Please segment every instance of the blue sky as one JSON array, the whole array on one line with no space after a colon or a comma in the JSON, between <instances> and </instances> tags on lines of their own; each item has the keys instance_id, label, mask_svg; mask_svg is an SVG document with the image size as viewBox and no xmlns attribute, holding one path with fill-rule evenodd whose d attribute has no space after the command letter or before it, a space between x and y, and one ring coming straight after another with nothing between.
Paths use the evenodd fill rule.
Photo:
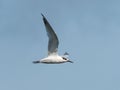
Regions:
<instances>
[{"instance_id":1,"label":"blue sky","mask_svg":"<svg viewBox=\"0 0 120 90\"><path fill-rule=\"evenodd\" d=\"M0 0L0 90L120 90L120 74L119 70L120 66L120 32L120 0L58 0L13 0ZM48 39L46 34L44 25L42 20L41 13L43 13L46 17L54 29L57 34L59 38L60 43L59 48L59 53L62 54L67 51L70 55L70 59L74 61L74 64L68 63L56 65L36 64L38 65L32 64L32 61L41 59L47 55L47 49Z\"/></svg>"}]
</instances>

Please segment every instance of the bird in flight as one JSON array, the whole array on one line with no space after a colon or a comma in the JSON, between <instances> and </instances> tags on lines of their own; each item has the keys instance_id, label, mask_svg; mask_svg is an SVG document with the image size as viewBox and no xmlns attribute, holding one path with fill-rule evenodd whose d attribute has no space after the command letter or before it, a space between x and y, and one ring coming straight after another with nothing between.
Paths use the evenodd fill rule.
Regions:
<instances>
[{"instance_id":1,"label":"bird in flight","mask_svg":"<svg viewBox=\"0 0 120 90\"><path fill-rule=\"evenodd\" d=\"M46 30L49 40L48 43L48 56L42 59L37 61L33 61L34 64L38 63L51 64L58 64L68 62L73 63L73 61L69 60L68 57L68 53L66 53L63 55L62 56L58 55L58 49L59 41L57 36L53 29L43 14L41 14L43 18L43 20Z\"/></svg>"}]
</instances>

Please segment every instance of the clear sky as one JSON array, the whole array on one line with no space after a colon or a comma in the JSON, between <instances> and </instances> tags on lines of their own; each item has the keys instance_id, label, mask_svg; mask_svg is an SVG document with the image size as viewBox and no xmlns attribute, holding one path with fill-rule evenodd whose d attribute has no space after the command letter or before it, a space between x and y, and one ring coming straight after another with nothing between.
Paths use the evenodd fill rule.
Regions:
<instances>
[{"instance_id":1,"label":"clear sky","mask_svg":"<svg viewBox=\"0 0 120 90\"><path fill-rule=\"evenodd\" d=\"M120 90L120 0L0 0L0 90ZM69 63L53 65L39 64L33 64L32 61L41 59L47 56L47 50L48 40L45 29L42 19L41 13L43 13L46 17L54 29L57 34L59 38L60 43L59 48L59 52L61 55L65 52L68 52L70 55L70 59L74 61L74 64Z\"/></svg>"}]
</instances>

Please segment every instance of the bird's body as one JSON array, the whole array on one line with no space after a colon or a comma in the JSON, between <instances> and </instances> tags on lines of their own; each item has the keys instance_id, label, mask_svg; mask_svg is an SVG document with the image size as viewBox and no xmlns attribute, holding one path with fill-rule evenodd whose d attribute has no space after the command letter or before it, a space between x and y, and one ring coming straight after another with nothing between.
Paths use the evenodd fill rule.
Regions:
<instances>
[{"instance_id":1,"label":"bird's body","mask_svg":"<svg viewBox=\"0 0 120 90\"><path fill-rule=\"evenodd\" d=\"M43 14L40 14L43 16L43 20L46 30L49 40L48 45L48 56L47 57L37 61L33 61L33 63L38 63L53 64L58 64L67 62L71 62L72 64L72 61L71 61L67 58L64 56L68 53L63 54L65 55L63 56L58 55L58 48L59 42L58 38L56 34L47 20Z\"/></svg>"},{"instance_id":2,"label":"bird's body","mask_svg":"<svg viewBox=\"0 0 120 90\"><path fill-rule=\"evenodd\" d=\"M62 60L64 59L60 56L58 55L51 55L47 57L40 60L41 63L52 64L57 64L66 62L66 60Z\"/></svg>"}]
</instances>

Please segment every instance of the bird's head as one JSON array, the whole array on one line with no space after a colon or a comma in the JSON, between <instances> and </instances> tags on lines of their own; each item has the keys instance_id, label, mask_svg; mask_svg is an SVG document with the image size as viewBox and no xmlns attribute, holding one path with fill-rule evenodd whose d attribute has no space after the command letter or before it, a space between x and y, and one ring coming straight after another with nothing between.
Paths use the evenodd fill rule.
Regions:
<instances>
[{"instance_id":1,"label":"bird's head","mask_svg":"<svg viewBox=\"0 0 120 90\"><path fill-rule=\"evenodd\" d=\"M63 57L61 58L67 62L73 63L74 62L65 57Z\"/></svg>"}]
</instances>

